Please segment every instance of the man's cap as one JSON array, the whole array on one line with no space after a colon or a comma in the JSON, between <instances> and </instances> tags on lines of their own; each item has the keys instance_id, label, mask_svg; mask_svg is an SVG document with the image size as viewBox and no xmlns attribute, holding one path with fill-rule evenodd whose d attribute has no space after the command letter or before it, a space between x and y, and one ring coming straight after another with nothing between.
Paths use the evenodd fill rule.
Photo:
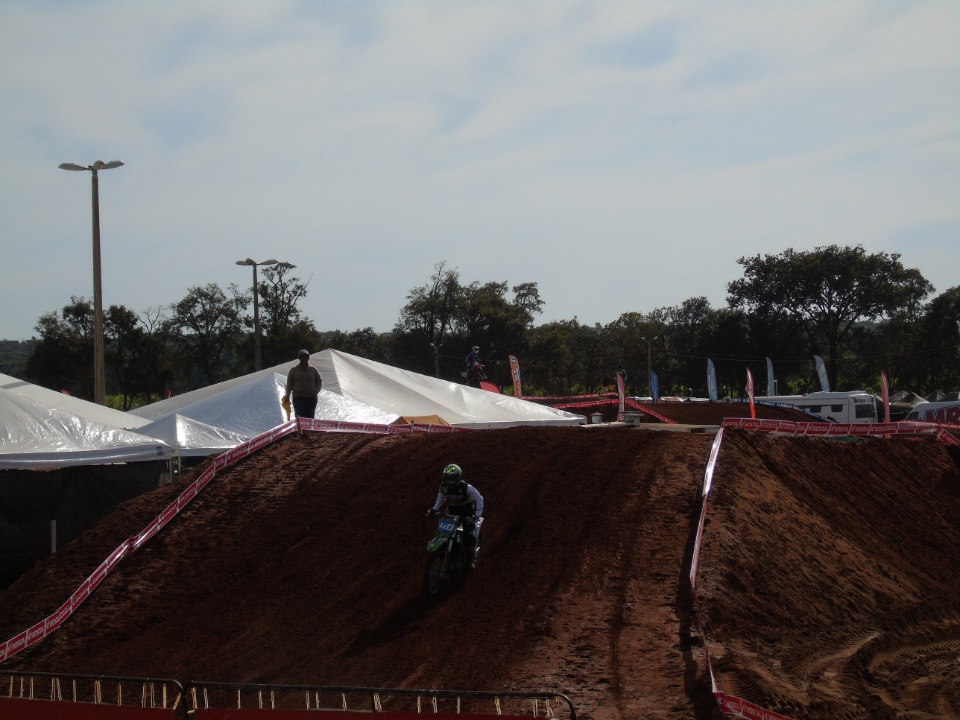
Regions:
<instances>
[{"instance_id":1,"label":"man's cap","mask_svg":"<svg viewBox=\"0 0 960 720\"><path fill-rule=\"evenodd\" d=\"M305 349L301 349L298 354L298 357L302 357L305 356L309 357L310 353Z\"/></svg>"}]
</instances>

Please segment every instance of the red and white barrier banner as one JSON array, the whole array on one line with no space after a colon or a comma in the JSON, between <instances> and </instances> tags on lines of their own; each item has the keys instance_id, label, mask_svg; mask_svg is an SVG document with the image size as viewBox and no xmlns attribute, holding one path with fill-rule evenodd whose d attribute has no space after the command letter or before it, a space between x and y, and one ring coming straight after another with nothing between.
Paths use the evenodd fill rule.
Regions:
<instances>
[{"instance_id":1,"label":"red and white barrier banner","mask_svg":"<svg viewBox=\"0 0 960 720\"><path fill-rule=\"evenodd\" d=\"M165 718L175 719L180 716L174 709L146 708L131 706L121 706L104 703L87 703L0 697L0 717L23 720L161 720Z\"/></svg>"},{"instance_id":2,"label":"red and white barrier banner","mask_svg":"<svg viewBox=\"0 0 960 720\"><path fill-rule=\"evenodd\" d=\"M740 418L725 418L721 426L725 428L740 428L745 430L818 437L858 436L863 437L888 437L896 435L908 436L913 435L937 435L946 431L936 424L910 421L902 421L890 423L851 423L799 422L781 420Z\"/></svg>"},{"instance_id":3,"label":"red and white barrier banner","mask_svg":"<svg viewBox=\"0 0 960 720\"><path fill-rule=\"evenodd\" d=\"M606 392L602 393L583 394L567 396L522 396L520 399L542 403L556 401L574 399L582 399L593 398L599 400L611 397L616 397L615 393Z\"/></svg>"},{"instance_id":4,"label":"red and white barrier banner","mask_svg":"<svg viewBox=\"0 0 960 720\"><path fill-rule=\"evenodd\" d=\"M378 720L423 720L428 717L432 720L530 720L530 716L522 716L500 715L488 713L464 713L402 712L378 711L374 713L345 710L318 710L315 714L325 720L356 720L365 716L374 717ZM198 709L190 712L196 720L302 720L313 716L310 710L276 710L251 708L231 709Z\"/></svg>"},{"instance_id":5,"label":"red and white barrier banner","mask_svg":"<svg viewBox=\"0 0 960 720\"><path fill-rule=\"evenodd\" d=\"M719 705L721 710L726 713L751 720L791 720L790 717L768 710L742 699L719 692L715 692L715 696Z\"/></svg>"},{"instance_id":6,"label":"red and white barrier banner","mask_svg":"<svg viewBox=\"0 0 960 720\"><path fill-rule=\"evenodd\" d=\"M587 407L602 405L617 404L618 400L615 398L599 398L593 401L575 402L558 404L550 406L556 409L565 409Z\"/></svg>"},{"instance_id":7,"label":"red and white barrier banner","mask_svg":"<svg viewBox=\"0 0 960 720\"><path fill-rule=\"evenodd\" d=\"M937 434L938 439L951 445L960 446L960 440L950 432L943 428L941 428ZM954 426L949 426L956 429L960 431L960 427Z\"/></svg>"},{"instance_id":8,"label":"red and white barrier banner","mask_svg":"<svg viewBox=\"0 0 960 720\"><path fill-rule=\"evenodd\" d=\"M158 720L179 718L181 714L172 708L149 708L115 705L107 703L91 703L0 697L0 717L27 720ZM302 720L315 714L326 720L353 720L365 716L375 717L379 720L423 720L426 713L433 720L529 720L529 716L517 716L487 713L427 713L379 711L375 713L335 709L311 711L300 709L238 708L199 708L190 711L190 715L197 720Z\"/></svg>"},{"instance_id":9,"label":"red and white barrier banner","mask_svg":"<svg viewBox=\"0 0 960 720\"><path fill-rule=\"evenodd\" d=\"M649 408L649 406L641 405L634 401L627 398L624 403L631 408L645 413L667 424L677 424L676 421L670 419Z\"/></svg>"},{"instance_id":10,"label":"red and white barrier banner","mask_svg":"<svg viewBox=\"0 0 960 720\"><path fill-rule=\"evenodd\" d=\"M409 424L393 425L310 419L300 419L302 429L314 431L339 432L357 432L371 434L405 434L417 432L441 433L467 431L473 429L456 426L414 422Z\"/></svg>"}]
</instances>

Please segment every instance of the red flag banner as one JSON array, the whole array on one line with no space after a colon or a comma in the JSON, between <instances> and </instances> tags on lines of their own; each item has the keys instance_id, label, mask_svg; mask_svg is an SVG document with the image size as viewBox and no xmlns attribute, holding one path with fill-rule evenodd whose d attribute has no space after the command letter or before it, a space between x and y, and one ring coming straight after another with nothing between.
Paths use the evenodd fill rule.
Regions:
<instances>
[{"instance_id":1,"label":"red flag banner","mask_svg":"<svg viewBox=\"0 0 960 720\"><path fill-rule=\"evenodd\" d=\"M522 396L522 390L519 365L518 360L515 355L509 355L509 360L512 380L513 382L514 396L518 398Z\"/></svg>"},{"instance_id":2,"label":"red flag banner","mask_svg":"<svg viewBox=\"0 0 960 720\"><path fill-rule=\"evenodd\" d=\"M756 413L754 401L754 385L752 373L748 367L747 372L747 383L745 389L748 395L750 404L751 418L756 420Z\"/></svg>"},{"instance_id":3,"label":"red flag banner","mask_svg":"<svg viewBox=\"0 0 960 720\"><path fill-rule=\"evenodd\" d=\"M618 412L621 417L625 409L625 382L623 376L620 372L616 372L616 378L618 397L618 404L619 402Z\"/></svg>"}]
</instances>

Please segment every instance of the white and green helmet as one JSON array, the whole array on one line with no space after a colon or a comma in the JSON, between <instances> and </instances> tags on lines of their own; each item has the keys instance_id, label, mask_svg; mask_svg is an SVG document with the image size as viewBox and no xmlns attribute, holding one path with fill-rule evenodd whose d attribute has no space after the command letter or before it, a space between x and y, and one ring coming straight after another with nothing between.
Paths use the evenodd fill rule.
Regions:
<instances>
[{"instance_id":1,"label":"white and green helmet","mask_svg":"<svg viewBox=\"0 0 960 720\"><path fill-rule=\"evenodd\" d=\"M455 464L448 464L443 471L443 479L441 485L442 490L446 491L462 481L462 471L459 465Z\"/></svg>"}]
</instances>

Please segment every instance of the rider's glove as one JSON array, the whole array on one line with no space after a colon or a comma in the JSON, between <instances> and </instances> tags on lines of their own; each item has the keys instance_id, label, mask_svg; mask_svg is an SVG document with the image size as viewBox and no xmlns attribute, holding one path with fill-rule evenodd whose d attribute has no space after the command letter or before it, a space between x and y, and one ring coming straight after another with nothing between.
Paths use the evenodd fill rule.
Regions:
<instances>
[{"instance_id":1,"label":"rider's glove","mask_svg":"<svg viewBox=\"0 0 960 720\"><path fill-rule=\"evenodd\" d=\"M431 507L427 511L426 515L429 517L437 515L437 511L435 508Z\"/></svg>"}]
</instances>

